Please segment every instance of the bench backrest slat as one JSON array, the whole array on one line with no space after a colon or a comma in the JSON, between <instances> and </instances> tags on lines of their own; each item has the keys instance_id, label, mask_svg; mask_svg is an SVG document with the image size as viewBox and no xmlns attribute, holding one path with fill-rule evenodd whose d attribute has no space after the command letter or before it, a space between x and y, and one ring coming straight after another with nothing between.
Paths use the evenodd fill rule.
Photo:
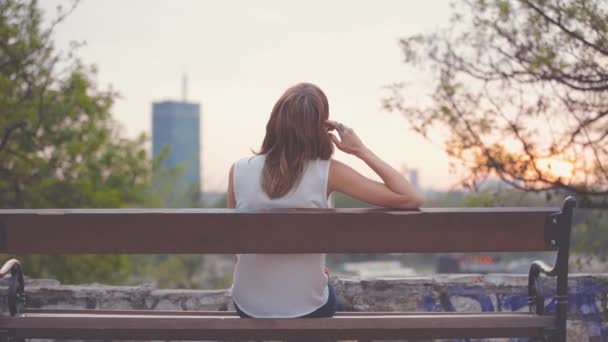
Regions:
<instances>
[{"instance_id":1,"label":"bench backrest slat","mask_svg":"<svg viewBox=\"0 0 608 342\"><path fill-rule=\"evenodd\" d=\"M0 253L78 254L83 253L112 254L125 253L159 254L238 253L378 253L439 252L538 251L554 249L545 240L545 223L549 215L558 212L557 208L449 208L445 209L423 209L419 211L397 211L382 209L350 209L316 210L294 209L259 211L200 209L158 209L0 210Z\"/></svg>"}]
</instances>

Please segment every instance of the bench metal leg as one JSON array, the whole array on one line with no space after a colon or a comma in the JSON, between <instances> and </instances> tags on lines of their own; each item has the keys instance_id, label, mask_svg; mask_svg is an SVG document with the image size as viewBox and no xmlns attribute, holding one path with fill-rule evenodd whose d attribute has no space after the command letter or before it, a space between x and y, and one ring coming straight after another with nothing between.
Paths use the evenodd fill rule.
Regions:
<instances>
[{"instance_id":1,"label":"bench metal leg","mask_svg":"<svg viewBox=\"0 0 608 342\"><path fill-rule=\"evenodd\" d=\"M16 316L25 305L25 297L23 271L21 264L17 259L11 259L4 264L0 269L0 279L10 273L10 277L7 298L8 308L11 316ZM25 339L15 337L14 331L10 329L0 329L0 342L18 342L25 341Z\"/></svg>"},{"instance_id":2,"label":"bench metal leg","mask_svg":"<svg viewBox=\"0 0 608 342\"><path fill-rule=\"evenodd\" d=\"M541 261L536 261L531 265L529 273L528 294L528 303L530 307L530 311L540 315L544 314L544 295L540 275L541 273L549 277L557 277L557 285L555 297L557 331L550 332L549 340L552 342L566 342L566 336L567 311L568 301L568 268L570 241L572 226L573 211L576 206L576 199L570 196L565 199L563 207L561 212L551 216L545 226L545 235L548 242L558 247L557 257L555 264L552 268Z\"/></svg>"},{"instance_id":3,"label":"bench metal leg","mask_svg":"<svg viewBox=\"0 0 608 342\"><path fill-rule=\"evenodd\" d=\"M25 303L25 298L24 283L23 272L21 264L17 259L11 259L4 264L0 269L0 278L1 278L10 273L10 277L7 300L9 311L11 316L15 316L23 307Z\"/></svg>"}]
</instances>

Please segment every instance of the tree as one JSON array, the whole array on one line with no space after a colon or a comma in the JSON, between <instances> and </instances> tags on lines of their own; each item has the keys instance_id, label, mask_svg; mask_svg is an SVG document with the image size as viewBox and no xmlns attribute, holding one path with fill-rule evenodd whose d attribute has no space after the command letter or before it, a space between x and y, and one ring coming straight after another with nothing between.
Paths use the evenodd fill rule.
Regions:
<instances>
[{"instance_id":1,"label":"tree","mask_svg":"<svg viewBox=\"0 0 608 342\"><path fill-rule=\"evenodd\" d=\"M117 94L110 90L99 90L93 82L94 69L86 67L74 57L63 56L55 51L51 37L54 25L64 18L65 12L48 28L43 28L43 17L35 1L6 0L0 3L0 173L0 207L8 208L83 207L119 207L142 201L143 189L148 185L151 164L143 145L145 137L131 140L120 137L117 125L112 119L110 109Z\"/></svg>"},{"instance_id":2,"label":"tree","mask_svg":"<svg viewBox=\"0 0 608 342\"><path fill-rule=\"evenodd\" d=\"M34 0L1 0L0 5L0 208L112 208L132 206L165 206L162 190L153 184L153 175L165 182L164 188L173 189L171 183L179 178L178 170L154 170L153 164L158 169L161 160L153 162L148 155L144 145L146 137L142 135L134 140L123 138L118 126L111 116L112 105L117 95L113 90L100 90L94 82L95 68L86 66L74 55L74 49L65 55L57 51L52 41L53 29L77 6L75 1L68 10L58 9L57 17L48 24L44 22L43 14ZM69 283L99 281L119 284L127 280L142 260L120 255L89 256L57 256L30 255L22 257L27 275L38 277L53 277ZM177 278L180 270L175 270Z\"/></svg>"},{"instance_id":3,"label":"tree","mask_svg":"<svg viewBox=\"0 0 608 342\"><path fill-rule=\"evenodd\" d=\"M445 149L452 160L452 165L462 173L464 186L475 188L486 177L495 176L516 188L536 192L566 192L576 194L582 207L608 208L608 3L603 0L461 0L447 30L407 37L400 41L407 64L429 68L436 81L428 106L409 106L403 83L392 86L392 93L384 102L387 109L403 113L415 131L430 139L439 134L446 137Z\"/></svg>"}]
</instances>

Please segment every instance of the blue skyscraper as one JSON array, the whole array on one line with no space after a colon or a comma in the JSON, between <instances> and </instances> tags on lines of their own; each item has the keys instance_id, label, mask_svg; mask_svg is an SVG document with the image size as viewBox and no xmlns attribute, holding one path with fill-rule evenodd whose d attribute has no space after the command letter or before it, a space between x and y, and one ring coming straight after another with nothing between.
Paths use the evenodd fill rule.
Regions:
<instances>
[{"instance_id":1,"label":"blue skyscraper","mask_svg":"<svg viewBox=\"0 0 608 342\"><path fill-rule=\"evenodd\" d=\"M168 169L181 165L186 166L182 176L182 180L190 185L195 185L199 190L201 186L200 175L201 175L200 164L200 108L199 104L195 103L176 101L163 101L153 103L152 114L152 149L154 158L161 154L166 145L170 149L169 155L163 162L163 166Z\"/></svg>"}]
</instances>

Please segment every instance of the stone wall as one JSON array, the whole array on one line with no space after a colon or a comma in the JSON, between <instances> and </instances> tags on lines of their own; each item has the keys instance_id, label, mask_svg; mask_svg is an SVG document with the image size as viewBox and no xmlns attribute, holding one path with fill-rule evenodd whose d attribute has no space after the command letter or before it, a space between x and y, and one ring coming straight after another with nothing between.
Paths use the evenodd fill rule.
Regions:
<instances>
[{"instance_id":1,"label":"stone wall","mask_svg":"<svg viewBox=\"0 0 608 342\"><path fill-rule=\"evenodd\" d=\"M527 277L522 275L435 275L388 279L361 280L357 279L332 279L342 311L527 311ZM74 286L62 285L55 280L31 279L26 281L27 306L33 308L138 309L173 310L233 310L228 290L175 290L157 289L150 286L112 286L98 285ZM580 275L571 276L569 286L570 295L569 304L568 341L608 341L608 308L607 303L608 275ZM547 311L551 312L554 308L553 303L554 282L547 280L545 284L548 296L546 301ZM0 284L0 292L6 292L6 282ZM3 295L0 305L7 308Z\"/></svg>"}]
</instances>

